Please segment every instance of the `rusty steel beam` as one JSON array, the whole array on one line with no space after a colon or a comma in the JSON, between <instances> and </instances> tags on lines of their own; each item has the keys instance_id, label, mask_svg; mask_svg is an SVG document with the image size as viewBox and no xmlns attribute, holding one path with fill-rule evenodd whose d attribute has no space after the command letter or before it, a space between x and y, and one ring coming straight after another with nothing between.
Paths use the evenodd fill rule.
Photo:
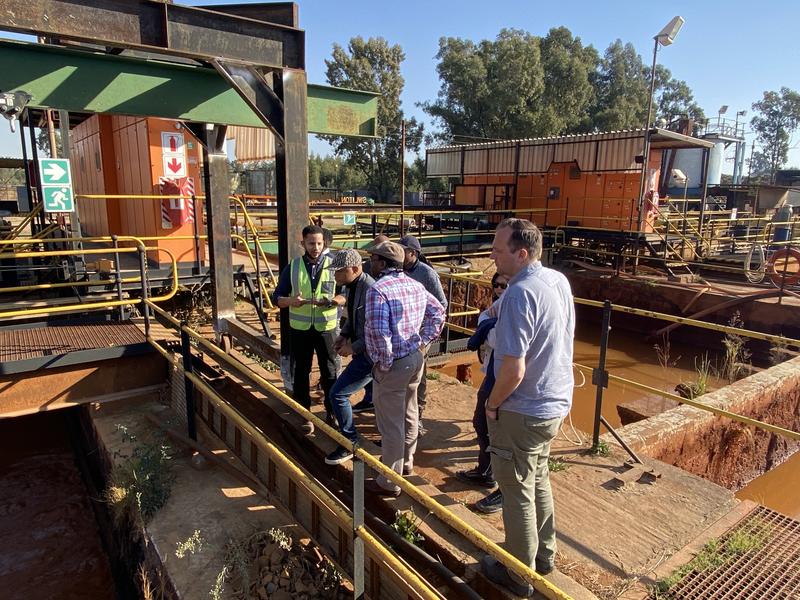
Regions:
<instances>
[{"instance_id":1,"label":"rusty steel beam","mask_svg":"<svg viewBox=\"0 0 800 600\"><path fill-rule=\"evenodd\" d=\"M203 5L198 7L208 10L230 14L266 22L278 24L296 28L299 27L298 7L296 3L290 2L273 2L268 3L240 4L210 5Z\"/></svg>"},{"instance_id":2,"label":"rusty steel beam","mask_svg":"<svg viewBox=\"0 0 800 600\"><path fill-rule=\"evenodd\" d=\"M305 69L305 32L296 28L257 20L224 11L224 5L213 10L167 3L155 0L3 0L0 16L0 29L58 39L65 39L117 48L128 48L206 61L217 58L277 69L286 68Z\"/></svg>"}]
</instances>

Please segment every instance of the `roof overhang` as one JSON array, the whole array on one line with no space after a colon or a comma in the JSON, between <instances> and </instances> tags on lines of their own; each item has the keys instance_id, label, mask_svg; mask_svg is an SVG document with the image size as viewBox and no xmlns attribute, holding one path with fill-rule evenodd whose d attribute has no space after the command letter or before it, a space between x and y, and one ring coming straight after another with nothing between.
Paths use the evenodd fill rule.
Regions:
<instances>
[{"instance_id":1,"label":"roof overhang","mask_svg":"<svg viewBox=\"0 0 800 600\"><path fill-rule=\"evenodd\" d=\"M670 149L693 148L700 148L709 149L714 147L714 143L709 141L664 129L655 128L650 130L650 145L652 149Z\"/></svg>"}]
</instances>

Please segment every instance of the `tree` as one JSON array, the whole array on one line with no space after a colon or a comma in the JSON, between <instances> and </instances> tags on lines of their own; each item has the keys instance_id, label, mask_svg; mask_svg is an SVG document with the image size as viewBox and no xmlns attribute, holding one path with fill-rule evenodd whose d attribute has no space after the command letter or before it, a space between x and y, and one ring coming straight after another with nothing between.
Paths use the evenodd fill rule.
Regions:
<instances>
[{"instance_id":1,"label":"tree","mask_svg":"<svg viewBox=\"0 0 800 600\"><path fill-rule=\"evenodd\" d=\"M406 186L408 191L418 191L449 192L449 183L446 177L427 178L425 159L418 157L409 165L407 165L406 180Z\"/></svg>"},{"instance_id":2,"label":"tree","mask_svg":"<svg viewBox=\"0 0 800 600\"><path fill-rule=\"evenodd\" d=\"M442 127L437 137L442 140L464 142L542 135L544 131L539 119L541 102L545 88L544 77L538 38L521 30L503 29L494 41L483 40L479 44L459 38L440 38L437 70L441 83L437 100L419 105Z\"/></svg>"},{"instance_id":3,"label":"tree","mask_svg":"<svg viewBox=\"0 0 800 600\"><path fill-rule=\"evenodd\" d=\"M610 131L642 127L647 109L649 89L649 82L645 74L647 72L641 58L630 43L624 44L618 38L606 50L595 79L597 98L593 119L594 127L600 131Z\"/></svg>"},{"instance_id":4,"label":"tree","mask_svg":"<svg viewBox=\"0 0 800 600\"><path fill-rule=\"evenodd\" d=\"M365 187L365 178L357 172L340 157L327 156L323 157L312 153L309 158L309 188L329 188L339 190L350 190Z\"/></svg>"},{"instance_id":5,"label":"tree","mask_svg":"<svg viewBox=\"0 0 800 600\"><path fill-rule=\"evenodd\" d=\"M540 43L544 77L544 93L542 98L540 123L548 135L580 132L589 130L591 119L591 109L596 97L596 91L592 79L600 61L597 51L591 46L586 46L565 27L557 27L550 30Z\"/></svg>"},{"instance_id":6,"label":"tree","mask_svg":"<svg viewBox=\"0 0 800 600\"><path fill-rule=\"evenodd\" d=\"M800 124L800 93L782 86L780 92L770 91L765 91L761 100L751 105L756 114L751 121L751 126L756 133L757 142L762 146L762 151L758 152L758 158L754 155L750 167L751 175L756 176L762 175L768 177L770 182L774 182L775 172L787 162L790 137Z\"/></svg>"},{"instance_id":7,"label":"tree","mask_svg":"<svg viewBox=\"0 0 800 600\"><path fill-rule=\"evenodd\" d=\"M388 201L399 190L400 168L401 124L404 119L400 98L405 83L399 67L406 57L400 45L390 45L384 38L368 38L355 37L351 39L346 49L335 43L331 60L326 60L326 78L330 85L376 92L381 94L378 100L378 139L366 140L336 136L321 136L333 145L335 155L344 159L345 163L363 176L366 187L381 201ZM408 152L417 152L423 136L423 126L413 119L406 119L406 146Z\"/></svg>"},{"instance_id":8,"label":"tree","mask_svg":"<svg viewBox=\"0 0 800 600\"><path fill-rule=\"evenodd\" d=\"M668 124L678 118L686 116L698 123L705 121L706 117L704 111L695 101L691 90L685 81L674 79L668 68L658 65L656 69L655 110L656 119L663 118Z\"/></svg>"}]
</instances>

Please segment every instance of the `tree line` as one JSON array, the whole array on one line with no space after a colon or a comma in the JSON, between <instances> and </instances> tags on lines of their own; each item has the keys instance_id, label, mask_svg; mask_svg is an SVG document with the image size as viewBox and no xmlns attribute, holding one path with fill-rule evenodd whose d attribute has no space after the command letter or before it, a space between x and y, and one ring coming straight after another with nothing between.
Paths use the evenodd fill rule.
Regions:
<instances>
[{"instance_id":1,"label":"tree line","mask_svg":"<svg viewBox=\"0 0 800 600\"><path fill-rule=\"evenodd\" d=\"M563 27L554 27L543 37L518 29L502 29L495 39L476 41L455 37L440 38L436 69L441 83L435 99L417 104L433 119L434 131L425 132L422 124L406 116L400 101L404 83L401 66L406 57L401 47L382 38L353 37L345 47L335 43L331 58L325 62L328 84L379 92L378 139L368 141L331 136L324 137L333 146L336 176L324 176L331 165L319 167L320 178L343 188L367 188L379 200L389 200L399 189L400 124L405 119L407 156L415 156L422 143L471 143L500 139L523 138L638 128L644 126L649 96L650 68L631 44L616 39L601 53ZM787 160L791 136L800 122L800 95L784 87L778 92L764 92L763 98L751 106L756 113L751 122L760 149L753 153L749 171L753 179L770 179ZM671 122L684 116L700 123L706 118L689 85L661 65L656 65L653 119ZM407 166L407 190L423 189L430 183L442 186L440 182L425 182L423 160L413 159Z\"/></svg>"}]
</instances>

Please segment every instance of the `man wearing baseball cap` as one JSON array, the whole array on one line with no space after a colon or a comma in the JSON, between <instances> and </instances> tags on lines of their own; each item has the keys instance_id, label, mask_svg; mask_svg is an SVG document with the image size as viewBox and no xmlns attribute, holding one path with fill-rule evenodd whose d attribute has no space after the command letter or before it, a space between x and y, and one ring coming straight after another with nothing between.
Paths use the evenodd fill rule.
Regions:
<instances>
[{"instance_id":1,"label":"man wearing baseball cap","mask_svg":"<svg viewBox=\"0 0 800 600\"><path fill-rule=\"evenodd\" d=\"M330 402L341 433L351 441L354 447L358 440L358 435L354 425L350 396L372 382L372 372L373 364L366 351L366 343L364 333L366 297L368 291L375 283L374 279L363 271L363 261L360 254L354 249L346 249L337 253L328 268L333 271L337 286L344 286L346 290L346 320L339 335L334 342L334 348L339 356L352 356L351 361L337 379L330 391ZM324 459L327 464L336 465L351 459L353 455L352 449L339 446Z\"/></svg>"},{"instance_id":2,"label":"man wearing baseball cap","mask_svg":"<svg viewBox=\"0 0 800 600\"><path fill-rule=\"evenodd\" d=\"M382 437L382 462L400 475L410 475L413 471L413 464L418 435L418 422L417 391L422 373L424 351L430 342L438 337L444 324L445 310L438 300L403 272L404 250L400 245L389 240L370 247L372 273L378 280L367 293L365 336L367 352L373 363L373 395L377 425ZM401 489L386 477L379 475L376 479L365 482L365 490L374 494L398 497Z\"/></svg>"},{"instance_id":3,"label":"man wearing baseball cap","mask_svg":"<svg viewBox=\"0 0 800 600\"><path fill-rule=\"evenodd\" d=\"M406 274L411 278L418 282L439 301L444 308L446 313L448 303L442 287L440 277L433 267L423 261L421 245L416 237L409 235L400 239L400 244L404 250L404 256L403 267ZM419 436L423 436L426 432L422 420L423 413L426 405L427 379L427 359L425 359L421 380L417 394L417 401L419 413Z\"/></svg>"}]
</instances>

